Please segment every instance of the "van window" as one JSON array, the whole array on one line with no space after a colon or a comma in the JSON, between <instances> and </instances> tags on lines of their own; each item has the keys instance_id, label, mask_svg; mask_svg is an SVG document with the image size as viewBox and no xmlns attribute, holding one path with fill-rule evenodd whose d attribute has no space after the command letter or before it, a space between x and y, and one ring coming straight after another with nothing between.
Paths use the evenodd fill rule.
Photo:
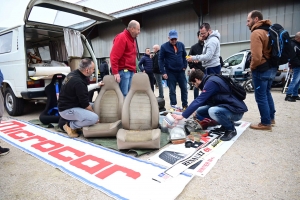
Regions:
<instances>
[{"instance_id":1,"label":"van window","mask_svg":"<svg viewBox=\"0 0 300 200\"><path fill-rule=\"evenodd\" d=\"M0 36L0 54L7 53L11 52L12 48L12 39L13 33L11 32L4 34Z\"/></svg>"}]
</instances>

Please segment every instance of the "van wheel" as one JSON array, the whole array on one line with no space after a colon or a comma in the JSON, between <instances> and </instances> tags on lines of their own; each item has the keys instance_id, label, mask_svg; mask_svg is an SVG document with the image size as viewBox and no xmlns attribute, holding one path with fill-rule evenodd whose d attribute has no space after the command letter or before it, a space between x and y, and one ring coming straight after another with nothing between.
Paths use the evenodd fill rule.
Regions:
<instances>
[{"instance_id":1,"label":"van wheel","mask_svg":"<svg viewBox=\"0 0 300 200\"><path fill-rule=\"evenodd\" d=\"M5 108L8 114L12 116L16 116L21 115L23 114L24 106L24 100L20 98L17 98L14 94L11 88L8 87L5 91L4 98L4 102Z\"/></svg>"}]
</instances>

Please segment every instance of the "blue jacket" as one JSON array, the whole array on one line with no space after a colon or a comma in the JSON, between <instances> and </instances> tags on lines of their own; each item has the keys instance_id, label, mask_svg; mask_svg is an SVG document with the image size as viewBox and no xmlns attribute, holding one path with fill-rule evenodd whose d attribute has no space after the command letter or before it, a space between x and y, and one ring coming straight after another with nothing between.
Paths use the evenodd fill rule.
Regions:
<instances>
[{"instance_id":1,"label":"blue jacket","mask_svg":"<svg viewBox=\"0 0 300 200\"><path fill-rule=\"evenodd\" d=\"M159 55L159 62L160 72L161 70L162 74L165 74L169 72L182 72L184 68L185 69L187 68L186 53L185 47L184 44L178 41L176 44L177 49L177 53L176 54L173 46L169 41L165 43L161 46L161 47Z\"/></svg>"},{"instance_id":2,"label":"blue jacket","mask_svg":"<svg viewBox=\"0 0 300 200\"><path fill-rule=\"evenodd\" d=\"M4 79L3 75L0 69L0 88L1 86L1 85Z\"/></svg>"},{"instance_id":3,"label":"blue jacket","mask_svg":"<svg viewBox=\"0 0 300 200\"><path fill-rule=\"evenodd\" d=\"M240 100L231 94L229 86L220 78L216 76L205 76L199 86L202 92L201 93L188 107L182 114L184 118L188 118L191 114L199 108L199 107L207 105L212 106L217 106L226 108L232 112L235 113L243 113L248 111L247 107L244 101Z\"/></svg>"},{"instance_id":4,"label":"blue jacket","mask_svg":"<svg viewBox=\"0 0 300 200\"><path fill-rule=\"evenodd\" d=\"M145 70L146 73L153 73L153 62L151 58L150 59L150 55L144 54L144 55L139 62L138 67L139 65L139 69L141 70L142 73Z\"/></svg>"}]
</instances>

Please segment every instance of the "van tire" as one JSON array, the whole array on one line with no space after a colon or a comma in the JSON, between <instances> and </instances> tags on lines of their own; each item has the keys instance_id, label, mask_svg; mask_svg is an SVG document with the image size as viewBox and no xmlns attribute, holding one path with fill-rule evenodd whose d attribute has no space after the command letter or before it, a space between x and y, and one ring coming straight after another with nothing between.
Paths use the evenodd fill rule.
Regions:
<instances>
[{"instance_id":1,"label":"van tire","mask_svg":"<svg viewBox=\"0 0 300 200\"><path fill-rule=\"evenodd\" d=\"M23 114L24 106L24 100L21 98L17 98L14 94L11 88L9 87L7 88L6 89L4 95L4 105L7 112L10 116L18 116Z\"/></svg>"}]
</instances>

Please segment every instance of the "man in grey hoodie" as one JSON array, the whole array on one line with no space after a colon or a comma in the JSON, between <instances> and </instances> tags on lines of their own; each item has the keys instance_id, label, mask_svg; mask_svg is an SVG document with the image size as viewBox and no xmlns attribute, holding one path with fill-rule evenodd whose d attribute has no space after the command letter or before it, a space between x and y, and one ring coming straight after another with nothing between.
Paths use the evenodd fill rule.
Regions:
<instances>
[{"instance_id":1,"label":"man in grey hoodie","mask_svg":"<svg viewBox=\"0 0 300 200\"><path fill-rule=\"evenodd\" d=\"M220 33L216 30L211 30L210 25L207 23L203 23L200 27L200 34L204 40L204 45L203 50L201 55L192 55L186 59L188 62L197 61L202 61L202 65L205 69L205 74L220 74L221 67L220 62L220 57L219 59L220 53Z\"/></svg>"}]
</instances>

